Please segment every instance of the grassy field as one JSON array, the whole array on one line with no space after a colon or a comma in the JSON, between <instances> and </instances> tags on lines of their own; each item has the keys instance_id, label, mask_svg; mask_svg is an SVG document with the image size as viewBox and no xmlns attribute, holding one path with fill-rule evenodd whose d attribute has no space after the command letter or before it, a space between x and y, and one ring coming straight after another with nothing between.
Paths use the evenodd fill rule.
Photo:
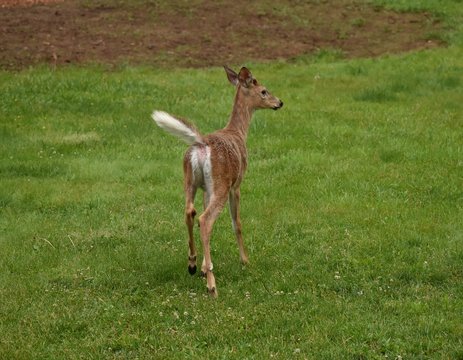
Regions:
<instances>
[{"instance_id":1,"label":"grassy field","mask_svg":"<svg viewBox=\"0 0 463 360\"><path fill-rule=\"evenodd\" d=\"M222 69L176 70L125 67L113 72L100 67L52 69L39 67L17 73L0 72L1 163L0 168L0 359L152 358L167 359L195 358L254 359L278 358L337 359L463 359L463 51L460 33L451 33L449 48L370 60L333 60L329 53L287 63L247 64L257 78L286 103L280 112L256 112L248 140L250 166L242 187L242 217L244 234L251 264L242 268L227 212L217 221L212 238L212 255L220 298L208 298L204 280L187 272L187 235L183 221L182 160L185 144L159 130L149 117L154 107L190 118L205 133L224 126L231 110L233 91ZM452 23L448 10L458 3L449 1L438 15ZM436 10L438 3L430 1L428 7Z\"/></svg>"}]
</instances>

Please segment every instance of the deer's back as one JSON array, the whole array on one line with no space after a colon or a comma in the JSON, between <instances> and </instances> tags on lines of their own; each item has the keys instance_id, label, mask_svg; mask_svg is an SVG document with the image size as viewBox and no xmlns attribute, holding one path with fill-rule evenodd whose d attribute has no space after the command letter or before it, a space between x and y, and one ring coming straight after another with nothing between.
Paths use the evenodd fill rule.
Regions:
<instances>
[{"instance_id":1,"label":"deer's back","mask_svg":"<svg viewBox=\"0 0 463 360\"><path fill-rule=\"evenodd\" d=\"M247 165L247 152L244 140L239 137L236 133L224 130L220 130L205 137L205 143L211 148L211 155L212 173L215 178L218 178L231 186L239 185L246 169Z\"/></svg>"}]
</instances>

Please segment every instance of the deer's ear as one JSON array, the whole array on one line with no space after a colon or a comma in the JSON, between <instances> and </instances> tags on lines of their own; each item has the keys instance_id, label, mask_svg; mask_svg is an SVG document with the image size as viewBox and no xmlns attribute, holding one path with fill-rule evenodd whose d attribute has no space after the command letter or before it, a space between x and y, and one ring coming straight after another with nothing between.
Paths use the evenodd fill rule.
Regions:
<instances>
[{"instance_id":1,"label":"deer's ear","mask_svg":"<svg viewBox=\"0 0 463 360\"><path fill-rule=\"evenodd\" d=\"M251 73L246 67L242 67L240 71L238 76L240 84L245 87L249 87L252 84L254 79L253 78Z\"/></svg>"},{"instance_id":2,"label":"deer's ear","mask_svg":"<svg viewBox=\"0 0 463 360\"><path fill-rule=\"evenodd\" d=\"M238 74L237 74L231 69L225 65L224 64L224 68L226 72L228 80L229 80L232 85L237 86L239 82Z\"/></svg>"}]
</instances>

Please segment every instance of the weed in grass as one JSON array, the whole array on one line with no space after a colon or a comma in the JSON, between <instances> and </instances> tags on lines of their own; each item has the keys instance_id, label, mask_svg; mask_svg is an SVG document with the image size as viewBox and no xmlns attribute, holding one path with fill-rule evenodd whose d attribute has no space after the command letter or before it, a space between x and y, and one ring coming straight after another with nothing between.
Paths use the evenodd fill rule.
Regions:
<instances>
[{"instance_id":1,"label":"weed in grass","mask_svg":"<svg viewBox=\"0 0 463 360\"><path fill-rule=\"evenodd\" d=\"M351 21L351 25L357 27L363 27L365 25L366 21L364 18L356 18Z\"/></svg>"}]
</instances>

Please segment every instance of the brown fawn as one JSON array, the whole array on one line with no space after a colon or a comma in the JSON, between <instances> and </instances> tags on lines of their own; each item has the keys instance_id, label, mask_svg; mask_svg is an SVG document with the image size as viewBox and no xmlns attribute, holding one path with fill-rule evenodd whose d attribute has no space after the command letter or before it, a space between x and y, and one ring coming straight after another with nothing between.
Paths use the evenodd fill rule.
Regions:
<instances>
[{"instance_id":1,"label":"brown fawn","mask_svg":"<svg viewBox=\"0 0 463 360\"><path fill-rule=\"evenodd\" d=\"M239 210L240 192L240 187L247 165L247 158L246 139L252 115L255 109L272 109L277 110L283 106L283 102L273 95L255 79L247 68L243 67L238 74L228 67L224 66L228 79L236 88L236 93L232 113L229 121L225 128L204 136L200 134L196 128L185 120L179 119L161 111L154 111L152 117L159 126L168 132L180 138L190 145L185 154L183 162L184 176L184 189L186 198L185 219L188 230L189 242L189 262L188 267L189 273L193 275L196 271L196 250L193 235L194 218L196 214L194 206L194 199L198 188L203 189L203 201L204 211L199 217L200 236L202 242L204 255L201 270L202 275L207 278L207 286L209 293L214 297L218 296L210 253L210 238L213 225L228 200L233 227L239 248L241 262L246 265L248 258L243 243Z\"/></svg>"}]
</instances>

